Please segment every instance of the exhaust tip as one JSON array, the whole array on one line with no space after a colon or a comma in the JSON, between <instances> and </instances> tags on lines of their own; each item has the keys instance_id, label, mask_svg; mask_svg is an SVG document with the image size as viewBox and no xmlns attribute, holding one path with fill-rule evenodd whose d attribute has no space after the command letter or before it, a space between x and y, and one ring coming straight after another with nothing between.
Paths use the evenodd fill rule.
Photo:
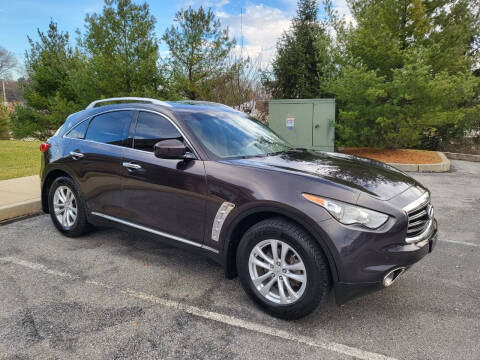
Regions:
<instances>
[{"instance_id":1,"label":"exhaust tip","mask_svg":"<svg viewBox=\"0 0 480 360\"><path fill-rule=\"evenodd\" d=\"M393 284L399 276L403 274L406 270L406 268L404 267L400 267L392 270L384 277L383 282L384 287L387 287Z\"/></svg>"}]
</instances>

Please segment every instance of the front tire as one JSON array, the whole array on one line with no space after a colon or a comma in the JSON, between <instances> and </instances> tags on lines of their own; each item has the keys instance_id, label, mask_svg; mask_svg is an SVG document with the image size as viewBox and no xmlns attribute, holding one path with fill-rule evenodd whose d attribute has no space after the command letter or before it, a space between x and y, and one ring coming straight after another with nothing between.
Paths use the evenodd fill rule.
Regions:
<instances>
[{"instance_id":1,"label":"front tire","mask_svg":"<svg viewBox=\"0 0 480 360\"><path fill-rule=\"evenodd\" d=\"M65 235L69 237L78 237L89 231L91 227L87 220L85 204L76 185L72 179L68 177L60 177L55 179L50 188L48 197L49 207L49 212L52 220L56 228Z\"/></svg>"},{"instance_id":2,"label":"front tire","mask_svg":"<svg viewBox=\"0 0 480 360\"><path fill-rule=\"evenodd\" d=\"M275 317L286 319L299 319L313 312L318 305L326 300L330 287L330 274L327 261L320 247L303 228L284 218L278 217L262 221L252 227L243 235L237 251L237 270L242 284L247 294L265 311Z\"/></svg>"}]
</instances>

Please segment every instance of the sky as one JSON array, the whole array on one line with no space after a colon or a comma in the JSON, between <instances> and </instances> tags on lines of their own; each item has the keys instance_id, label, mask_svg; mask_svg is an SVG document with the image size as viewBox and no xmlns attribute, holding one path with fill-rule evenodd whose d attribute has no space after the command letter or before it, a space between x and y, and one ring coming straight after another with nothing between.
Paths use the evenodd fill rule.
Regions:
<instances>
[{"instance_id":1,"label":"sky","mask_svg":"<svg viewBox=\"0 0 480 360\"><path fill-rule=\"evenodd\" d=\"M283 32L289 28L291 19L295 16L296 6L296 0L179 0L175 1L161 0L147 0L152 14L156 19L156 36L161 37L167 27L171 26L175 14L179 9L191 6L195 8L200 6L211 7L224 25L229 27L230 34L236 38L239 46L243 42L243 53L262 62L262 66L268 66L274 56L276 42ZM20 65L13 75L14 78L24 75L23 65L25 50L29 49L27 35L34 40L38 40L37 29L47 31L50 20L57 22L60 30L69 33L72 44L75 44L76 30L82 31L86 14L101 13L104 0L0 0L0 46L14 53ZM340 14L348 14L348 9L344 0L333 0ZM160 44L160 56L168 56L168 50L165 44ZM133 2L144 2L138 0Z\"/></svg>"}]
</instances>

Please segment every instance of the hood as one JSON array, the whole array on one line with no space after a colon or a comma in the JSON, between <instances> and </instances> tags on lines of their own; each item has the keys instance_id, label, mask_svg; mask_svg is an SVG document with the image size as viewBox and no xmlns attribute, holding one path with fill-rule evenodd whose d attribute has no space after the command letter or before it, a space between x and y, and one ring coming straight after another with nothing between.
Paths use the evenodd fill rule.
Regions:
<instances>
[{"instance_id":1,"label":"hood","mask_svg":"<svg viewBox=\"0 0 480 360\"><path fill-rule=\"evenodd\" d=\"M338 153L319 152L307 150L296 150L262 157L257 157L228 160L239 165L254 166L277 171L292 172L297 174L317 177L352 188L384 200L390 199L414 185L419 185L414 179L386 164L376 161Z\"/></svg>"}]
</instances>

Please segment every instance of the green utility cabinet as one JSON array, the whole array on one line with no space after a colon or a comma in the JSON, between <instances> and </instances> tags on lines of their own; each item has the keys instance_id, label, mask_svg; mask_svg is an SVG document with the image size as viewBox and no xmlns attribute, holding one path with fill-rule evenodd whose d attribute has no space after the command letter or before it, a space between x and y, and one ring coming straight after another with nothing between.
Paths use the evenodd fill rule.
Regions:
<instances>
[{"instance_id":1,"label":"green utility cabinet","mask_svg":"<svg viewBox=\"0 0 480 360\"><path fill-rule=\"evenodd\" d=\"M279 100L270 100L269 105L269 127L294 146L324 151L334 151L334 140L335 132L332 124L335 120L335 99L283 99Z\"/></svg>"}]
</instances>

